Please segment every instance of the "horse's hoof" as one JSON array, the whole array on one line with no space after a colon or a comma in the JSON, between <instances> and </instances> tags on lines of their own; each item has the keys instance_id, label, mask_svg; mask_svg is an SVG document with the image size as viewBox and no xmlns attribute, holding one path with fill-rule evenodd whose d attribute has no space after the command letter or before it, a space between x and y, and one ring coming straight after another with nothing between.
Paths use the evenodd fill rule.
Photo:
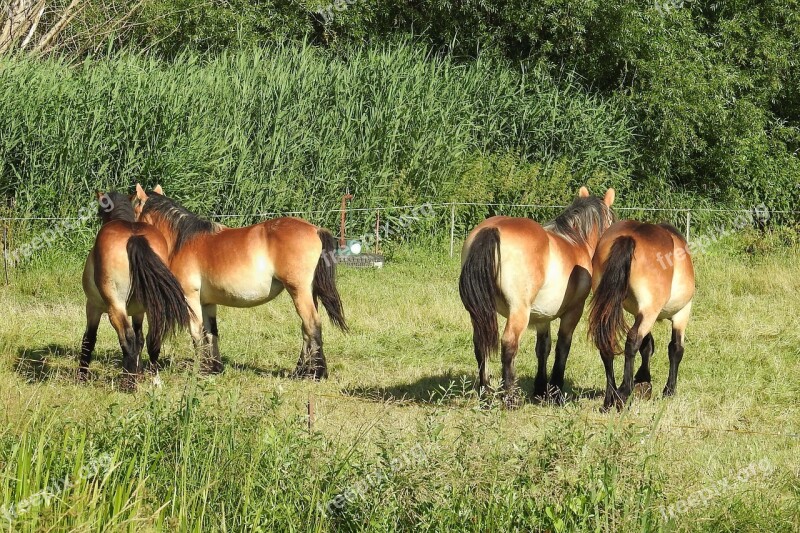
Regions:
<instances>
[{"instance_id":1,"label":"horse's hoof","mask_svg":"<svg viewBox=\"0 0 800 533\"><path fill-rule=\"evenodd\" d=\"M662 394L664 398L674 396L675 392L675 388L665 387Z\"/></svg>"},{"instance_id":2,"label":"horse's hoof","mask_svg":"<svg viewBox=\"0 0 800 533\"><path fill-rule=\"evenodd\" d=\"M545 395L541 398L544 403L553 404L559 406L563 406L565 403L565 396L561 390L556 386L552 385L548 385Z\"/></svg>"},{"instance_id":3,"label":"horse's hoof","mask_svg":"<svg viewBox=\"0 0 800 533\"><path fill-rule=\"evenodd\" d=\"M201 367L201 373L208 375L214 375L221 374L224 370L224 364L220 361L210 361L205 363Z\"/></svg>"},{"instance_id":4,"label":"horse's hoof","mask_svg":"<svg viewBox=\"0 0 800 533\"><path fill-rule=\"evenodd\" d=\"M506 393L503 398L503 404L506 409L511 410L517 410L522 406L523 402L521 395L517 393Z\"/></svg>"},{"instance_id":5,"label":"horse's hoof","mask_svg":"<svg viewBox=\"0 0 800 533\"><path fill-rule=\"evenodd\" d=\"M633 393L636 398L644 400L650 400L652 396L652 387L651 383L647 382L641 382L635 384Z\"/></svg>"},{"instance_id":6,"label":"horse's hoof","mask_svg":"<svg viewBox=\"0 0 800 533\"><path fill-rule=\"evenodd\" d=\"M77 382L81 383L85 383L89 381L90 380L90 376L89 371L87 368L80 368L76 374L76 378Z\"/></svg>"},{"instance_id":7,"label":"horse's hoof","mask_svg":"<svg viewBox=\"0 0 800 533\"><path fill-rule=\"evenodd\" d=\"M121 378L118 386L119 390L123 392L132 393L136 391L137 387L137 379L135 375L127 374L123 374Z\"/></svg>"}]
</instances>

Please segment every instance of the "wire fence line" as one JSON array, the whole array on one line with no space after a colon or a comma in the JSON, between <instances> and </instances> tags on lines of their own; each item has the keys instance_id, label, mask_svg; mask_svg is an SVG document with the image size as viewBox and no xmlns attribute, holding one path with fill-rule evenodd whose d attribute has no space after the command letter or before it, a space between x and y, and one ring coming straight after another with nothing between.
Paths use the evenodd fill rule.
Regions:
<instances>
[{"instance_id":1,"label":"wire fence line","mask_svg":"<svg viewBox=\"0 0 800 533\"><path fill-rule=\"evenodd\" d=\"M480 207L495 207L545 209L565 209L567 205L524 204L508 203L451 202L450 202L436 204L430 203L394 206L356 207L346 209L346 212L368 212L417 209L425 207L434 208L441 208L465 206ZM285 211L259 212L247 214L216 214L206 215L205 218L217 219L234 218L262 218L278 216L290 216L340 213L342 208L333 208L329 209ZM613 207L615 211L670 212L679 213L684 212L729 213L752 213L754 208L741 208L737 209L725 208L678 207L670 208L646 207L628 206L630 207ZM59 221L80 220L81 217L4 217L0 217L0 222L13 221ZM769 213L784 214L800 214L800 210L775 210L769 209Z\"/></svg>"},{"instance_id":2,"label":"wire fence line","mask_svg":"<svg viewBox=\"0 0 800 533\"><path fill-rule=\"evenodd\" d=\"M285 216L301 216L324 226L339 222L340 230L333 233L341 242L348 238L361 242L365 251L369 249L380 254L380 242L400 239L405 242L418 232L427 233L437 231L449 237L449 250L451 258L455 255L456 238L463 238L478 221L489 214L507 214L511 216L529 216L537 219L539 214L530 212L536 210L556 211L568 207L564 205L485 202L445 202L365 207L347 207L340 223L337 216L343 212L341 206L337 208L205 215L210 220L237 220L246 222ZM774 213L793 218L800 210L769 210L764 204L749 208L675 207L625 206L613 208L618 212L639 213L647 220L645 213L671 213L667 220L683 230L688 243L691 239L694 213L696 226L710 228L716 233L727 234L726 226L731 226L730 219L722 223L718 217L736 217L763 225ZM59 217L43 216L0 216L0 226L4 258L13 246L10 238L19 228L25 233L35 228L25 227L27 223L50 224L57 227L43 230L43 234L57 233L62 236L72 232L85 233L92 230L84 226L95 219L89 206L85 206L80 216ZM41 248L49 247L49 242L44 245L34 236L35 243L22 244L21 253L31 255ZM476 209L488 209L489 213L475 213ZM738 227L744 227L748 222L740 223ZM418 227L412 230L412 223Z\"/></svg>"}]
</instances>

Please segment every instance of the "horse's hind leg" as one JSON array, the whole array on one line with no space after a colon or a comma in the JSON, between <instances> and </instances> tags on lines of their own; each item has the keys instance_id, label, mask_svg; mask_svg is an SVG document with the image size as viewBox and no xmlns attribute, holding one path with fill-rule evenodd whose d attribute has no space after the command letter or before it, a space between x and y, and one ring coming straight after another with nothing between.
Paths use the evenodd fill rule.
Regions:
<instances>
[{"instance_id":1,"label":"horse's hind leg","mask_svg":"<svg viewBox=\"0 0 800 533\"><path fill-rule=\"evenodd\" d=\"M555 360L552 371L550 383L551 387L548 393L556 403L560 405L564 403L564 384L565 370L571 346L574 331L582 315L583 309L583 301L576 309L567 312L561 317L556 348Z\"/></svg>"},{"instance_id":2,"label":"horse's hind leg","mask_svg":"<svg viewBox=\"0 0 800 533\"><path fill-rule=\"evenodd\" d=\"M79 367L79 379L86 379L88 376L88 371L97 337L97 330L103 313L102 309L97 308L87 303L86 310L87 325L82 339L80 360Z\"/></svg>"},{"instance_id":3,"label":"horse's hind leg","mask_svg":"<svg viewBox=\"0 0 800 533\"><path fill-rule=\"evenodd\" d=\"M617 392L619 403L624 405L634 388L633 366L635 357L638 352L645 338L650 332L655 322L658 312L641 311L636 317L633 325L628 333L625 349L625 358L623 378L622 383Z\"/></svg>"},{"instance_id":4,"label":"horse's hind leg","mask_svg":"<svg viewBox=\"0 0 800 533\"><path fill-rule=\"evenodd\" d=\"M111 323L118 335L119 341L123 354L123 374L120 388L130 391L135 390L137 377L139 372L139 351L136 350L137 346L136 336L132 326L128 319L127 312L123 309L113 307L109 307L109 316Z\"/></svg>"},{"instance_id":5,"label":"horse's hind leg","mask_svg":"<svg viewBox=\"0 0 800 533\"><path fill-rule=\"evenodd\" d=\"M642 359L641 364L634 378L634 391L638 397L647 400L651 399L652 391L650 368L650 359L654 351L654 340L651 332L645 336L640 346L639 352Z\"/></svg>"},{"instance_id":6,"label":"horse's hind leg","mask_svg":"<svg viewBox=\"0 0 800 533\"><path fill-rule=\"evenodd\" d=\"M635 383L651 383L650 364L650 359L654 351L654 340L651 332L646 335L643 340L640 347L640 354L642 359L640 368L638 370L634 378Z\"/></svg>"},{"instance_id":7,"label":"horse's hind leg","mask_svg":"<svg viewBox=\"0 0 800 533\"><path fill-rule=\"evenodd\" d=\"M150 326L152 320L148 311L147 315L148 317L148 332L146 338L146 345L149 358L149 371L157 373L161 349L161 345L162 341L160 333L154 328ZM136 329L135 324L133 329Z\"/></svg>"},{"instance_id":8,"label":"horse's hind leg","mask_svg":"<svg viewBox=\"0 0 800 533\"><path fill-rule=\"evenodd\" d=\"M601 352L601 358L604 366L606 379L606 385L605 396L602 410L606 411L612 407L615 403L617 398L617 392L616 381L614 373L614 353L605 353Z\"/></svg>"},{"instance_id":9,"label":"horse's hind leg","mask_svg":"<svg viewBox=\"0 0 800 533\"><path fill-rule=\"evenodd\" d=\"M210 351L210 359L213 372L223 372L224 366L219 348L217 317L217 305L213 304L207 304L202 307L203 325L206 338L205 341Z\"/></svg>"},{"instance_id":10,"label":"horse's hind leg","mask_svg":"<svg viewBox=\"0 0 800 533\"><path fill-rule=\"evenodd\" d=\"M132 327L133 327L136 344L135 349L138 354L140 355L145 343L143 331L144 313L140 313L132 316Z\"/></svg>"},{"instance_id":11,"label":"horse's hind leg","mask_svg":"<svg viewBox=\"0 0 800 533\"><path fill-rule=\"evenodd\" d=\"M294 373L294 377L308 377L318 380L327 378L328 374L326 361L323 350L321 323L318 311L314 303L310 286L304 290L286 286L302 322L303 346Z\"/></svg>"},{"instance_id":12,"label":"horse's hind leg","mask_svg":"<svg viewBox=\"0 0 800 533\"><path fill-rule=\"evenodd\" d=\"M515 358L517 354L521 337L528 326L530 315L529 308L523 307L510 310L504 331L501 340L501 357L503 369L502 373L504 393L506 406L513 408L518 406L520 400L516 385L515 364ZM549 352L549 323L547 328L547 347ZM537 341L537 352L540 344Z\"/></svg>"},{"instance_id":13,"label":"horse's hind leg","mask_svg":"<svg viewBox=\"0 0 800 533\"><path fill-rule=\"evenodd\" d=\"M551 349L551 340L550 323L536 325L537 335L535 350L537 361L537 374L535 378L533 396L536 398L544 398L546 394L547 382L547 362Z\"/></svg>"},{"instance_id":14,"label":"horse's hind leg","mask_svg":"<svg viewBox=\"0 0 800 533\"><path fill-rule=\"evenodd\" d=\"M190 332L195 352L195 356L199 365L200 373L213 374L221 373L223 369L221 360L216 360L209 334L204 326L205 320L205 313L210 306L202 306L200 302L199 289L187 294L186 298L191 310Z\"/></svg>"},{"instance_id":15,"label":"horse's hind leg","mask_svg":"<svg viewBox=\"0 0 800 533\"><path fill-rule=\"evenodd\" d=\"M676 392L678 369L684 353L684 344L685 330L688 323L691 312L691 302L672 317L672 338L668 350L670 367L669 368L669 374L666 385L663 391L663 396L672 396Z\"/></svg>"}]
</instances>

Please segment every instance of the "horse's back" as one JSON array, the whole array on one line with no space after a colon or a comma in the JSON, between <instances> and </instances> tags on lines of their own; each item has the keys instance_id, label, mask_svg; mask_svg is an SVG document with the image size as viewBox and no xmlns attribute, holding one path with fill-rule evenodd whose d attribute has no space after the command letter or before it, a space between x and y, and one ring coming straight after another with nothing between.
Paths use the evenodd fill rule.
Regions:
<instances>
[{"instance_id":1,"label":"horse's back","mask_svg":"<svg viewBox=\"0 0 800 533\"><path fill-rule=\"evenodd\" d=\"M279 294L284 287L292 288L310 286L317 265L322 253L322 242L318 227L302 219L291 217L282 217L241 228L225 228L213 233L198 235L184 245L175 255L172 261L172 269L186 289L201 291L201 302L237 307L250 307L265 303Z\"/></svg>"},{"instance_id":2,"label":"horse's back","mask_svg":"<svg viewBox=\"0 0 800 533\"><path fill-rule=\"evenodd\" d=\"M594 269L593 286L597 286L602 275L603 266L608 260L615 242L622 238L633 239L634 249L631 261L629 280L629 295L626 301L626 310L635 314L644 309L652 309L659 312L660 318L668 318L688 304L692 299L694 292L694 276L692 264L685 239L677 230L670 226L629 220L625 220L612 225L602 236L597 246L593 260Z\"/></svg>"},{"instance_id":3,"label":"horse's back","mask_svg":"<svg viewBox=\"0 0 800 533\"><path fill-rule=\"evenodd\" d=\"M160 232L148 224L113 221L102 226L96 238L94 246L88 255L83 274L83 288L88 300L96 306L109 306L107 305L125 306L131 289L130 264L128 253L128 243L131 238L143 235L150 247L162 261L167 262L167 244ZM138 302L131 302L135 307Z\"/></svg>"},{"instance_id":4,"label":"horse's back","mask_svg":"<svg viewBox=\"0 0 800 533\"><path fill-rule=\"evenodd\" d=\"M590 286L589 257L579 258L579 251L562 239L547 232L539 223L527 218L496 216L485 220L472 231L465 244L462 260L466 257L472 242L483 229L493 228L499 231L499 253L498 282L503 298L498 308L503 315L507 315L510 309L524 307L529 308L533 322L543 321L547 322L557 317L579 299L582 304L589 291Z\"/></svg>"}]
</instances>

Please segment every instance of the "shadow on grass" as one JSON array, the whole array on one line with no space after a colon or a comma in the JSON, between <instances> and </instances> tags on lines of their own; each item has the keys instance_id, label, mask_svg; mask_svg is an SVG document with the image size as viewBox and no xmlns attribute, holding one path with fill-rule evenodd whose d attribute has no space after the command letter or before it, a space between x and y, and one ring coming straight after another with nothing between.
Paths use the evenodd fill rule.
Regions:
<instances>
[{"instance_id":1,"label":"shadow on grass","mask_svg":"<svg viewBox=\"0 0 800 533\"><path fill-rule=\"evenodd\" d=\"M466 401L473 401L477 399L475 388L475 375L446 373L442 375L424 377L414 382L385 387L352 387L346 388L341 391L343 395L365 399L381 403L391 402L403 404L432 405L443 405L460 404ZM604 391L599 389L573 386L569 380L565 380L565 390L568 402L583 399L593 399L604 396ZM518 379L518 385L522 392L526 403L539 404L545 403L542 399L533 396L534 378L525 376ZM497 387L497 383L492 384Z\"/></svg>"},{"instance_id":2,"label":"shadow on grass","mask_svg":"<svg viewBox=\"0 0 800 533\"><path fill-rule=\"evenodd\" d=\"M292 378L293 369L279 368L274 368L270 369L261 367L250 363L234 362L230 362L223 357L223 361L226 367L242 372L252 373L257 376L266 377L264 376L283 378Z\"/></svg>"},{"instance_id":3,"label":"shadow on grass","mask_svg":"<svg viewBox=\"0 0 800 533\"><path fill-rule=\"evenodd\" d=\"M17 352L17 357L12 369L21 377L30 383L36 383L45 382L57 378L75 378L78 366L79 352L72 347L55 344L50 344L35 348L20 348ZM119 361L121 354L115 351L96 351L91 364L104 366L108 365L119 366Z\"/></svg>"},{"instance_id":4,"label":"shadow on grass","mask_svg":"<svg viewBox=\"0 0 800 533\"><path fill-rule=\"evenodd\" d=\"M451 403L456 400L464 400L475 397L473 385L473 377L465 374L456 374L448 373L440 376L426 376L414 382L386 387L354 387L346 388L341 391L343 395L365 399L381 403L391 402L432 405L439 405Z\"/></svg>"}]
</instances>

